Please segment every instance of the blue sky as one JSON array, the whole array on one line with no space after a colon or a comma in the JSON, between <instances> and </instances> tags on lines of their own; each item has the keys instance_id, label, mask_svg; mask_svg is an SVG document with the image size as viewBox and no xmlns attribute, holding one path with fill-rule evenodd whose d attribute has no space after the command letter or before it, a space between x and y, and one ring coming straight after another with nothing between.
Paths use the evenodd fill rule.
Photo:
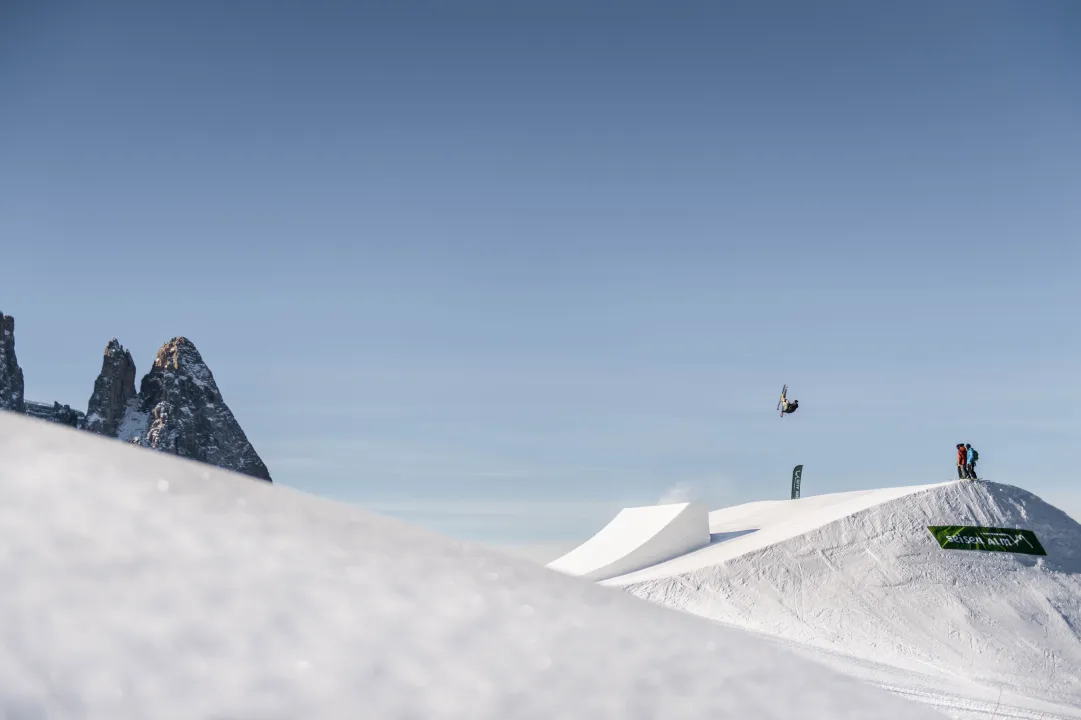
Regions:
<instances>
[{"instance_id":1,"label":"blue sky","mask_svg":"<svg viewBox=\"0 0 1081 720\"><path fill-rule=\"evenodd\" d=\"M1074 450L1081 430L1076 408L1081 207L1081 6L1074 2L570 3L149 3L132 1L87 4L7 3L0 10L0 310L17 318L17 350L30 399L86 405L107 339L116 336L133 352L141 377L159 344L178 334L192 338L210 365L226 399L279 483L377 509L451 534L502 543L566 542L590 534L622 506L690 496L718 505L787 496L790 468L804 463L804 494L941 481L953 476L953 445L963 440L979 447L985 476L1025 487L1081 518ZM773 409L785 381L802 409L782 421Z\"/></svg>"}]
</instances>

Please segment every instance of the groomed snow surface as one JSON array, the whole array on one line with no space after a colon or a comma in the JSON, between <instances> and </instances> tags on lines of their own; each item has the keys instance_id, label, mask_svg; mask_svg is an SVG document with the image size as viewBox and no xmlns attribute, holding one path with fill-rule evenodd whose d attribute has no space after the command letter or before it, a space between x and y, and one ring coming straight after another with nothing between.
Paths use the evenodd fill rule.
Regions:
<instances>
[{"instance_id":1,"label":"groomed snow surface","mask_svg":"<svg viewBox=\"0 0 1081 720\"><path fill-rule=\"evenodd\" d=\"M20 415L0 411L0 715L9 719L286 719L667 718L835 720L941 718L924 704L913 703L805 659L765 638L682 613L491 550L452 541L397 521L197 463Z\"/></svg>"},{"instance_id":2,"label":"groomed snow surface","mask_svg":"<svg viewBox=\"0 0 1081 720\"><path fill-rule=\"evenodd\" d=\"M597 580L611 578L675 558L708 545L710 541L710 528L707 506L696 503L678 503L624 509L607 525L593 537L567 554L549 563L548 567L567 574Z\"/></svg>"},{"instance_id":3,"label":"groomed snow surface","mask_svg":"<svg viewBox=\"0 0 1081 720\"><path fill-rule=\"evenodd\" d=\"M602 582L647 600L751 631L824 664L900 694L929 703L953 718L1081 718L1081 525L1025 490L1004 484L954 481L946 483L751 503L709 513L713 541L708 547ZM941 549L927 528L932 525L980 525L1034 530L1048 556Z\"/></svg>"}]
</instances>

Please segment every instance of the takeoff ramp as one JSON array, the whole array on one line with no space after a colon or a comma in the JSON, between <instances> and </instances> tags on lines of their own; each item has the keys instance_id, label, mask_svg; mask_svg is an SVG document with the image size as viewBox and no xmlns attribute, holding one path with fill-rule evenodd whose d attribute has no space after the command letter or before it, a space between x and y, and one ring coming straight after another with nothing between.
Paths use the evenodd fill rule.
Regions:
<instances>
[{"instance_id":1,"label":"takeoff ramp","mask_svg":"<svg viewBox=\"0 0 1081 720\"><path fill-rule=\"evenodd\" d=\"M625 508L607 525L591 538L572 551L548 564L549 568L568 574L599 581L639 570L709 545L710 541L709 512L707 506L697 503L672 504Z\"/></svg>"}]
</instances>

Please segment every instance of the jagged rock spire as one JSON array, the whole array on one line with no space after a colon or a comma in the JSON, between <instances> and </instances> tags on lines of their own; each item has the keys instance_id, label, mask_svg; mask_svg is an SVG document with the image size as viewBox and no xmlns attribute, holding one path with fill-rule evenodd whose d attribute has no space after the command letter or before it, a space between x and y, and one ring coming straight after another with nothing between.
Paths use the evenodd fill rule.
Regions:
<instances>
[{"instance_id":1,"label":"jagged rock spire","mask_svg":"<svg viewBox=\"0 0 1081 720\"><path fill-rule=\"evenodd\" d=\"M135 383L136 367L131 355L114 337L106 346L101 370L95 382L93 392L89 400L86 421L86 429L99 434L116 437L123 421L130 402L136 395Z\"/></svg>"},{"instance_id":2,"label":"jagged rock spire","mask_svg":"<svg viewBox=\"0 0 1081 720\"><path fill-rule=\"evenodd\" d=\"M14 318L0 313L0 409L21 412L25 412L24 385L23 371L18 364L15 352L14 329Z\"/></svg>"},{"instance_id":3,"label":"jagged rock spire","mask_svg":"<svg viewBox=\"0 0 1081 720\"><path fill-rule=\"evenodd\" d=\"M193 343L185 337L175 337L161 347L150 370L143 378L138 393L135 386L136 368L130 352L113 337L106 346L101 370L96 379L86 415L65 405L25 402L23 373L17 362L14 347L14 318L0 313L0 410L14 411L188 458L271 482L269 472L224 401L211 372Z\"/></svg>"},{"instance_id":4,"label":"jagged rock spire","mask_svg":"<svg viewBox=\"0 0 1081 720\"><path fill-rule=\"evenodd\" d=\"M160 348L151 369L142 379L138 396L138 409L147 419L145 431L130 440L143 446L169 452L270 481L269 471L254 449L223 399L211 372L193 343L185 337L174 337Z\"/></svg>"}]
</instances>

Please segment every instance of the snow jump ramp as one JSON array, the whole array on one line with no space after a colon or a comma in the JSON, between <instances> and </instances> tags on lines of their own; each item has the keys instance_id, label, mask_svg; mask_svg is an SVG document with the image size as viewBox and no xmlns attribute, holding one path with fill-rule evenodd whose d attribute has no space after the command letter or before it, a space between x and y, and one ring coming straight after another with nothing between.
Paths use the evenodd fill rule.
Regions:
<instances>
[{"instance_id":1,"label":"snow jump ramp","mask_svg":"<svg viewBox=\"0 0 1081 720\"><path fill-rule=\"evenodd\" d=\"M699 503L677 503L671 504L625 508L618 513L615 518L591 538L570 552L549 563L547 567L563 573L597 581L612 578L661 563L710 544L709 508Z\"/></svg>"}]
</instances>

